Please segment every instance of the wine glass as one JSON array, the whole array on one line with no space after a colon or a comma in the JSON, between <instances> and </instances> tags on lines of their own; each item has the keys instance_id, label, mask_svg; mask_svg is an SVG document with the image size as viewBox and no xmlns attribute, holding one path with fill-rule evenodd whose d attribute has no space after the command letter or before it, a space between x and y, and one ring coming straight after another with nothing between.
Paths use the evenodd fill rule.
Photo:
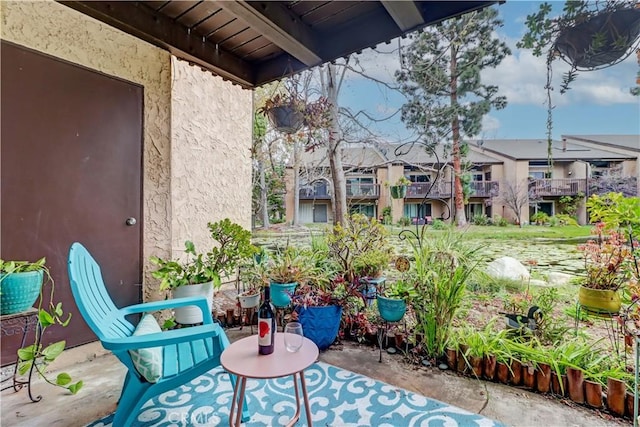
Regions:
<instances>
[{"instance_id":1,"label":"wine glass","mask_svg":"<svg viewBox=\"0 0 640 427\"><path fill-rule=\"evenodd\" d=\"M303 334L302 325L298 322L291 322L285 325L284 334L284 339L286 350L290 352L297 352L301 347L303 343Z\"/></svg>"}]
</instances>

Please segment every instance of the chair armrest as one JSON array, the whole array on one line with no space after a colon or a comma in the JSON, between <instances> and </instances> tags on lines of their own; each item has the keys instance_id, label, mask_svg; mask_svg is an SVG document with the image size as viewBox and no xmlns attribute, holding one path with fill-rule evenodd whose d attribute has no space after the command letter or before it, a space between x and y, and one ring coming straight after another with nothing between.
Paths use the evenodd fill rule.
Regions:
<instances>
[{"instance_id":1,"label":"chair armrest","mask_svg":"<svg viewBox=\"0 0 640 427\"><path fill-rule=\"evenodd\" d=\"M213 322L209 307L205 298L200 296L196 296L194 297L174 298L166 300L149 302L123 307L120 311L125 315L162 310L192 305L199 307L203 314L203 324L212 324Z\"/></svg>"},{"instance_id":2,"label":"chair armrest","mask_svg":"<svg viewBox=\"0 0 640 427\"><path fill-rule=\"evenodd\" d=\"M219 324L211 324L209 325L204 325L178 329L151 334L131 336L117 339L105 339L101 340L104 348L108 350L115 351L135 350L143 348L158 347L218 336L222 330Z\"/></svg>"}]
</instances>

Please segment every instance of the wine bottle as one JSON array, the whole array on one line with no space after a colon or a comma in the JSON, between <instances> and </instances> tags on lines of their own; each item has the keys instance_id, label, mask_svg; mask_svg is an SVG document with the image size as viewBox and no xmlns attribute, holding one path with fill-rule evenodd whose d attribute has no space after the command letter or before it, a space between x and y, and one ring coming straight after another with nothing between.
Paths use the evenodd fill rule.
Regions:
<instances>
[{"instance_id":1,"label":"wine bottle","mask_svg":"<svg viewBox=\"0 0 640 427\"><path fill-rule=\"evenodd\" d=\"M264 300L258 311L258 334L259 354L263 355L267 355L274 352L274 346L276 327L276 319L274 313L273 307L270 300L270 286L264 286Z\"/></svg>"}]
</instances>

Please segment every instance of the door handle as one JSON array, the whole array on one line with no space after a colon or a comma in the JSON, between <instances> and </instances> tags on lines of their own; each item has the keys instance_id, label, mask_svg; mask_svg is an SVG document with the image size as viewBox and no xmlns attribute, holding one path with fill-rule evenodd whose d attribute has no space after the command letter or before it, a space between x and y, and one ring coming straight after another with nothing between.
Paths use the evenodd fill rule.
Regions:
<instances>
[{"instance_id":1,"label":"door handle","mask_svg":"<svg viewBox=\"0 0 640 427\"><path fill-rule=\"evenodd\" d=\"M132 226L136 224L137 222L135 218L131 217L126 219L125 224L128 226Z\"/></svg>"}]
</instances>

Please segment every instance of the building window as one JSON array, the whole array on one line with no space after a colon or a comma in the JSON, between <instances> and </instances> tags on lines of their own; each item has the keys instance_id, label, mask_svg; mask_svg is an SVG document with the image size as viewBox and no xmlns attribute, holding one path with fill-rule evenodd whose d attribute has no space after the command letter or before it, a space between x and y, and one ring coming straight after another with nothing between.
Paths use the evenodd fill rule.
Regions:
<instances>
[{"instance_id":1,"label":"building window","mask_svg":"<svg viewBox=\"0 0 640 427\"><path fill-rule=\"evenodd\" d=\"M357 204L351 206L349 210L350 214L359 213L364 215L370 218L374 218L375 216L375 206L373 205Z\"/></svg>"},{"instance_id":2,"label":"building window","mask_svg":"<svg viewBox=\"0 0 640 427\"><path fill-rule=\"evenodd\" d=\"M431 182L431 178L430 175L424 174L411 174L407 177L411 182L420 183L427 183Z\"/></svg>"},{"instance_id":3,"label":"building window","mask_svg":"<svg viewBox=\"0 0 640 427\"><path fill-rule=\"evenodd\" d=\"M423 205L416 203L408 203L404 205L403 217L414 218L432 216L432 204L427 204ZM419 216L419 209L422 209Z\"/></svg>"}]
</instances>

